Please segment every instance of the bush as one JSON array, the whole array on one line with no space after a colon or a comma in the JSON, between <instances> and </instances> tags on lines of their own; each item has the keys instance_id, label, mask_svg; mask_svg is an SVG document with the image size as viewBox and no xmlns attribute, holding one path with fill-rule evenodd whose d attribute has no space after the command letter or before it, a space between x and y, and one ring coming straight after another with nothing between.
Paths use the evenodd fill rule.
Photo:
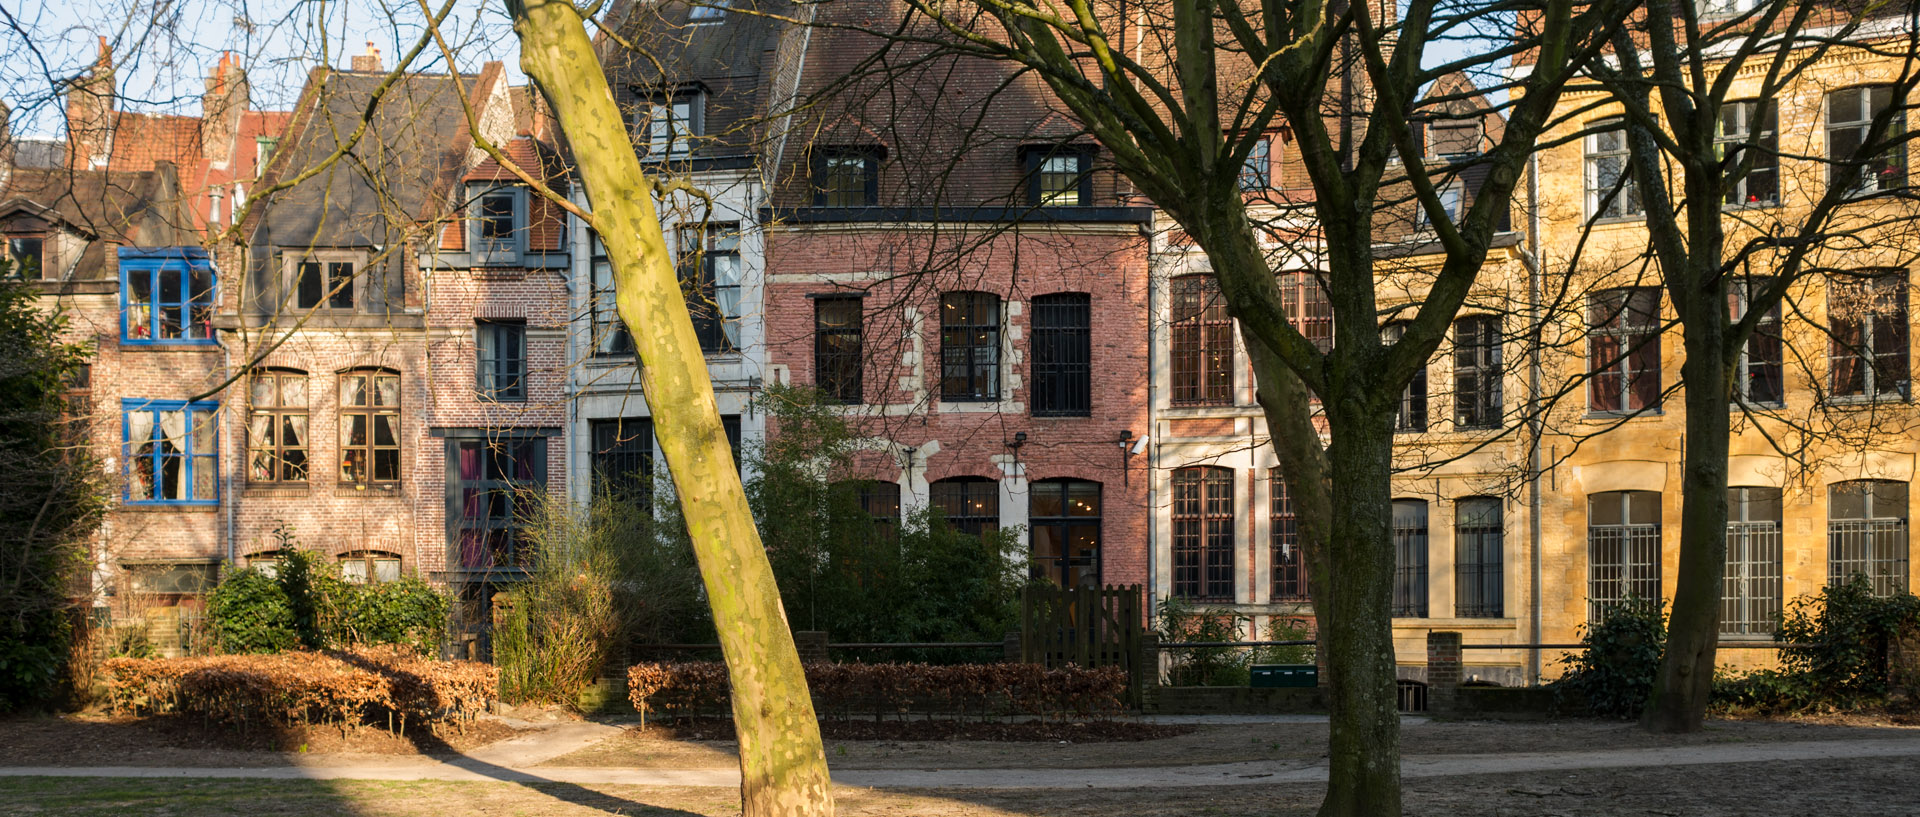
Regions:
<instances>
[{"instance_id":1,"label":"bush","mask_svg":"<svg viewBox=\"0 0 1920 817\"><path fill-rule=\"evenodd\" d=\"M1658 602L1633 598L1608 610L1600 623L1583 626L1582 650L1561 660L1567 671L1553 686L1562 694L1584 702L1592 713L1599 716L1627 719L1639 716L1649 698L1664 650L1666 634L1666 619L1662 605Z\"/></svg>"},{"instance_id":2,"label":"bush","mask_svg":"<svg viewBox=\"0 0 1920 817\"><path fill-rule=\"evenodd\" d=\"M1027 715L1084 718L1111 716L1121 710L1129 679L1126 671L1118 667L1049 669L1033 664L934 665L913 663L873 664L812 663L805 668L817 715L823 720L911 714L969 716ZM636 710L678 716L728 712L730 688L726 666L721 662L643 663L628 670L629 698Z\"/></svg>"},{"instance_id":3,"label":"bush","mask_svg":"<svg viewBox=\"0 0 1920 817\"><path fill-rule=\"evenodd\" d=\"M152 660L114 657L105 663L112 709L117 713L140 714L182 713L233 725L263 722L280 725L317 722L353 726L386 720L403 731L407 722L468 718L482 712L497 695L497 675L492 667L480 663L432 661L397 650L364 650L336 653L290 652L258 656L224 656Z\"/></svg>"},{"instance_id":4,"label":"bush","mask_svg":"<svg viewBox=\"0 0 1920 817\"><path fill-rule=\"evenodd\" d=\"M1816 594L1797 598L1787 606L1775 631L1775 641L1785 648L1780 651L1781 670L1763 670L1742 674L1722 671L1715 680L1713 705L1724 711L1781 714L1817 709L1847 709L1880 703L1888 694L1888 667L1890 643L1906 628L1920 627L1920 599L1911 594L1876 598L1867 579L1857 576L1846 584L1826 587Z\"/></svg>"},{"instance_id":5,"label":"bush","mask_svg":"<svg viewBox=\"0 0 1920 817\"><path fill-rule=\"evenodd\" d=\"M318 554L300 547L288 529L276 531L282 557L272 575L255 567L229 573L207 596L207 614L215 647L227 654L271 653L300 648L310 650L379 645L404 647L420 654L435 651L443 640L450 603L446 595L415 576L389 582L358 584L348 582Z\"/></svg>"},{"instance_id":6,"label":"bush","mask_svg":"<svg viewBox=\"0 0 1920 817\"><path fill-rule=\"evenodd\" d=\"M1254 652L1234 647L1195 647L1166 650L1172 661L1168 674L1169 684L1179 686L1247 686L1250 681L1250 670L1255 658ZM1249 617L1224 609L1196 608L1181 598L1167 598L1160 605L1156 630L1162 642L1229 642L1242 640L1243 625L1250 621Z\"/></svg>"}]
</instances>

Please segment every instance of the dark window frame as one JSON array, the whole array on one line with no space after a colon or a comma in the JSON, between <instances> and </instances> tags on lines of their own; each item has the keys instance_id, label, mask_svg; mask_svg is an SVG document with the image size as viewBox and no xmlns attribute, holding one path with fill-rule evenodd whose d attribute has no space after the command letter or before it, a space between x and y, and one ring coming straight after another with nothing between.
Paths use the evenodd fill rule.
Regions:
<instances>
[{"instance_id":1,"label":"dark window frame","mask_svg":"<svg viewBox=\"0 0 1920 817\"><path fill-rule=\"evenodd\" d=\"M605 497L634 504L651 516L654 487L654 444L653 424L650 417L629 417L625 418L597 418L589 421L591 491L595 497Z\"/></svg>"},{"instance_id":2,"label":"dark window frame","mask_svg":"<svg viewBox=\"0 0 1920 817\"><path fill-rule=\"evenodd\" d=\"M399 372L381 367L343 370L338 376L337 433L339 445L339 484L343 486L397 488L404 475L404 383ZM363 418L364 443L349 443L353 418ZM392 381L394 399L389 405L378 392L383 379ZM349 399L349 379L363 378L358 394L361 399ZM393 434L393 444L379 443L379 427L385 424ZM357 464L349 461L352 454L361 454ZM390 473L390 478L380 479L382 472ZM383 463L390 463L390 470Z\"/></svg>"},{"instance_id":3,"label":"dark window frame","mask_svg":"<svg viewBox=\"0 0 1920 817\"><path fill-rule=\"evenodd\" d=\"M1031 414L1044 417L1085 417L1091 415L1092 346L1091 341L1091 294L1071 292L1036 296L1030 303L1030 340Z\"/></svg>"},{"instance_id":4,"label":"dark window frame","mask_svg":"<svg viewBox=\"0 0 1920 817\"><path fill-rule=\"evenodd\" d=\"M742 296L744 289L744 271L740 255L740 225L736 222L682 223L676 227L676 271L704 355L735 354L741 347Z\"/></svg>"},{"instance_id":5,"label":"dark window frame","mask_svg":"<svg viewBox=\"0 0 1920 817\"><path fill-rule=\"evenodd\" d=\"M480 399L498 402L525 402L528 398L530 371L528 358L527 327L524 321L478 320L475 325L476 390Z\"/></svg>"},{"instance_id":6,"label":"dark window frame","mask_svg":"<svg viewBox=\"0 0 1920 817\"><path fill-rule=\"evenodd\" d=\"M1169 353L1170 406L1229 406L1234 404L1235 357L1233 320L1229 315L1215 275L1203 273L1178 276L1170 279Z\"/></svg>"},{"instance_id":7,"label":"dark window frame","mask_svg":"<svg viewBox=\"0 0 1920 817\"><path fill-rule=\"evenodd\" d=\"M1395 433L1418 433L1427 431L1429 419L1428 367L1423 364L1409 381L1402 393L1395 417L1394 427ZM1382 326L1382 342L1390 345L1400 343L1408 324L1404 322L1394 322Z\"/></svg>"},{"instance_id":8,"label":"dark window frame","mask_svg":"<svg viewBox=\"0 0 1920 817\"><path fill-rule=\"evenodd\" d=\"M1898 85L1872 84L1832 90L1827 93L1822 106L1825 113L1824 131L1830 186L1843 188L1848 196L1863 196L1904 189L1908 184L1907 145L1898 140L1905 130L1907 101L1894 98ZM1881 140L1897 142L1884 153L1860 158L1859 154L1877 116L1889 108L1894 111ZM1885 101L1874 99L1884 93ZM1849 167L1854 162L1860 162L1859 167Z\"/></svg>"},{"instance_id":9,"label":"dark window frame","mask_svg":"<svg viewBox=\"0 0 1920 817\"><path fill-rule=\"evenodd\" d=\"M45 253L46 234L42 233L6 234L5 253L10 264L8 276L22 280L38 280L46 277Z\"/></svg>"},{"instance_id":10,"label":"dark window frame","mask_svg":"<svg viewBox=\"0 0 1920 817\"><path fill-rule=\"evenodd\" d=\"M1427 500L1403 498L1392 500L1392 533L1395 549L1394 577L1391 614L1395 618L1426 618L1430 616L1429 585L1431 508Z\"/></svg>"},{"instance_id":11,"label":"dark window frame","mask_svg":"<svg viewBox=\"0 0 1920 817\"><path fill-rule=\"evenodd\" d=\"M1503 359L1504 334L1501 318L1491 315L1472 315L1458 318L1453 325L1452 369L1454 392L1454 423L1458 430L1498 429L1504 425L1503 383L1504 378Z\"/></svg>"},{"instance_id":12,"label":"dark window frame","mask_svg":"<svg viewBox=\"0 0 1920 817\"><path fill-rule=\"evenodd\" d=\"M1784 344L1781 319L1782 307L1777 301L1757 322L1753 331L1739 353L1734 375L1734 402L1763 406L1784 406ZM1730 282L1728 297L1730 321L1737 323L1745 318L1754 293L1771 286L1771 278L1735 278Z\"/></svg>"},{"instance_id":13,"label":"dark window frame","mask_svg":"<svg viewBox=\"0 0 1920 817\"><path fill-rule=\"evenodd\" d=\"M809 157L808 187L813 207L870 207L878 205L878 176L879 166L884 157L884 150L876 147L856 146L825 146L813 150ZM860 164L859 170L850 176L835 176L836 165L856 159Z\"/></svg>"},{"instance_id":14,"label":"dark window frame","mask_svg":"<svg viewBox=\"0 0 1920 817\"><path fill-rule=\"evenodd\" d=\"M1103 485L1099 482L1069 478L1048 478L1031 483L1029 490L1030 507L1029 528L1029 578L1049 580L1062 587L1076 587L1089 584L1096 588L1100 587L1103 568ZM1036 553L1042 535L1061 544L1058 553L1044 556ZM1085 541L1076 543L1075 535L1084 535L1091 531L1090 551ZM1058 513L1046 514L1049 505L1057 509Z\"/></svg>"},{"instance_id":15,"label":"dark window frame","mask_svg":"<svg viewBox=\"0 0 1920 817\"><path fill-rule=\"evenodd\" d=\"M814 384L825 396L844 404L864 404L864 299L858 296L836 296L820 296L814 299L815 323ZM835 310L851 310L851 316L834 314Z\"/></svg>"},{"instance_id":16,"label":"dark window frame","mask_svg":"<svg viewBox=\"0 0 1920 817\"><path fill-rule=\"evenodd\" d=\"M669 89L634 88L636 101L632 126L636 147L642 162L684 157L696 149L706 130L706 91L698 84ZM687 109L684 115L678 109L683 106ZM659 128L664 116L665 128Z\"/></svg>"},{"instance_id":17,"label":"dark window frame","mask_svg":"<svg viewBox=\"0 0 1920 817\"><path fill-rule=\"evenodd\" d=\"M630 356L636 352L633 338L618 312L617 293L612 265L604 244L596 233L590 237L590 308L592 324L591 343L595 357Z\"/></svg>"},{"instance_id":18,"label":"dark window frame","mask_svg":"<svg viewBox=\"0 0 1920 817\"><path fill-rule=\"evenodd\" d=\"M1780 205L1778 106L1775 100L1738 100L1724 103L1716 134L1716 145L1726 180L1724 208L1771 207ZM1751 165L1745 175L1733 178L1749 152L1753 155ZM1760 133L1754 138L1756 127Z\"/></svg>"},{"instance_id":19,"label":"dark window frame","mask_svg":"<svg viewBox=\"0 0 1920 817\"><path fill-rule=\"evenodd\" d=\"M1301 550L1297 512L1279 467L1269 469L1269 534L1271 554L1270 565L1270 601L1299 603L1311 601L1306 558Z\"/></svg>"},{"instance_id":20,"label":"dark window frame","mask_svg":"<svg viewBox=\"0 0 1920 817\"><path fill-rule=\"evenodd\" d=\"M1021 148L1021 156L1027 205L1035 207L1083 207L1093 205L1092 166L1095 151L1091 146L1077 145L1031 145ZM1049 164L1056 160L1073 163L1073 170L1061 171L1049 168ZM1070 193L1073 201L1059 201Z\"/></svg>"},{"instance_id":21,"label":"dark window frame","mask_svg":"<svg viewBox=\"0 0 1920 817\"><path fill-rule=\"evenodd\" d=\"M1455 501L1455 616L1462 618L1504 618L1504 501L1498 497L1463 497Z\"/></svg>"},{"instance_id":22,"label":"dark window frame","mask_svg":"<svg viewBox=\"0 0 1920 817\"><path fill-rule=\"evenodd\" d=\"M947 525L956 531L979 537L998 530L1000 526L1000 482L989 478L974 476L957 476L934 481L929 484L929 504L941 510Z\"/></svg>"},{"instance_id":23,"label":"dark window frame","mask_svg":"<svg viewBox=\"0 0 1920 817\"><path fill-rule=\"evenodd\" d=\"M549 437L505 435L482 437L453 437L445 440L447 468L446 490L449 557L459 568L470 570L523 569L531 567L531 551L524 546L522 530L530 524L530 506L540 501L529 493L545 493ZM467 476L467 451L474 452L474 476Z\"/></svg>"},{"instance_id":24,"label":"dark window frame","mask_svg":"<svg viewBox=\"0 0 1920 817\"><path fill-rule=\"evenodd\" d=\"M1237 584L1234 557L1236 551L1235 498L1235 470L1219 466L1189 466L1174 470L1172 477L1172 593L1174 597L1196 601L1230 603L1236 600Z\"/></svg>"},{"instance_id":25,"label":"dark window frame","mask_svg":"<svg viewBox=\"0 0 1920 817\"><path fill-rule=\"evenodd\" d=\"M1001 297L996 294L982 291L949 291L942 294L940 300L940 392L942 402L996 402L1001 399L1003 318Z\"/></svg>"}]
</instances>

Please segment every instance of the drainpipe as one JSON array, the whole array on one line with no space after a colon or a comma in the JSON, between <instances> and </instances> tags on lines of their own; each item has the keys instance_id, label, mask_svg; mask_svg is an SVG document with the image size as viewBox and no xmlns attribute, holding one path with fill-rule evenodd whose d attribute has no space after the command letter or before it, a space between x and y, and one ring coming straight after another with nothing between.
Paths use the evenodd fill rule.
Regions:
<instances>
[{"instance_id":1,"label":"drainpipe","mask_svg":"<svg viewBox=\"0 0 1920 817\"><path fill-rule=\"evenodd\" d=\"M1539 684L1541 672L1542 615L1541 603L1542 559L1541 550L1543 539L1541 514L1543 503L1540 481L1541 469L1540 445L1543 429L1540 408L1542 397L1542 343L1530 343L1528 367L1529 391L1528 495L1530 586L1529 591L1530 643L1536 645L1529 649L1529 680ZM1538 202L1538 153L1529 156L1527 199L1529 224L1525 250L1520 254L1528 271L1529 290L1528 309L1536 332L1543 332L1541 311L1542 285L1539 252L1540 217Z\"/></svg>"},{"instance_id":2,"label":"drainpipe","mask_svg":"<svg viewBox=\"0 0 1920 817\"><path fill-rule=\"evenodd\" d=\"M1146 432L1151 438L1143 478L1146 488L1147 567L1148 573L1145 583L1148 622L1153 621L1157 608L1157 519L1154 476L1161 442L1155 408L1155 363L1158 359L1155 342L1157 331L1157 313L1155 309L1157 290L1154 283L1156 273L1153 228L1158 222L1157 218L1142 230L1148 251L1147 299L1148 341L1147 419ZM1123 452L1123 467L1126 456Z\"/></svg>"}]
</instances>

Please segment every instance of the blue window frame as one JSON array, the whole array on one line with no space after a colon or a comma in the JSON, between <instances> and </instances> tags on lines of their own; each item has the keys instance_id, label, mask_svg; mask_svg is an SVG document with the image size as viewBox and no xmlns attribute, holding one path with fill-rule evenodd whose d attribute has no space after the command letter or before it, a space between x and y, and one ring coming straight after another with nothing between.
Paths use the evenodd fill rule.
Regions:
<instances>
[{"instance_id":1,"label":"blue window frame","mask_svg":"<svg viewBox=\"0 0 1920 817\"><path fill-rule=\"evenodd\" d=\"M124 501L135 504L208 505L217 503L219 491L217 401L192 402L164 400L122 399L123 457L127 464Z\"/></svg>"},{"instance_id":2,"label":"blue window frame","mask_svg":"<svg viewBox=\"0 0 1920 817\"><path fill-rule=\"evenodd\" d=\"M199 248L181 248L157 249L122 248L119 252L121 337L122 345L212 345L217 343L212 328L216 287L215 269L205 251Z\"/></svg>"}]
</instances>

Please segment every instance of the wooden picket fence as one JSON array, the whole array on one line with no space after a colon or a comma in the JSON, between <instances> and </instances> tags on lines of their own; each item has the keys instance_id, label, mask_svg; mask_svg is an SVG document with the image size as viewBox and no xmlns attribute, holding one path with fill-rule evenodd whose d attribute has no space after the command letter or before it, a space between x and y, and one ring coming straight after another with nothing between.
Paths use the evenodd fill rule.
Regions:
<instances>
[{"instance_id":1,"label":"wooden picket fence","mask_svg":"<svg viewBox=\"0 0 1920 817\"><path fill-rule=\"evenodd\" d=\"M1023 661L1052 668L1070 664L1085 667L1119 666L1127 669L1133 679L1131 696L1136 702L1145 681L1146 663L1143 654L1144 619L1142 585L1062 588L1050 585L1032 585L1024 590L1021 641Z\"/></svg>"}]
</instances>

